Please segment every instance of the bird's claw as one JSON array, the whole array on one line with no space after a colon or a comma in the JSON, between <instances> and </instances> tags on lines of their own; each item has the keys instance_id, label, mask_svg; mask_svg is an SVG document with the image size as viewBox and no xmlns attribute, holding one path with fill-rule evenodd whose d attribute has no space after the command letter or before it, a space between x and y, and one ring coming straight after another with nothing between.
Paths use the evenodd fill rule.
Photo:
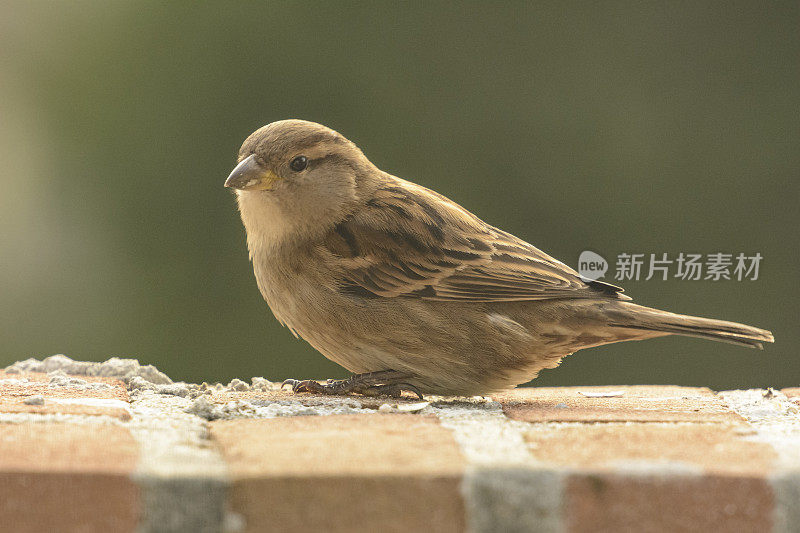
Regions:
<instances>
[{"instance_id":1,"label":"bird's claw","mask_svg":"<svg viewBox=\"0 0 800 533\"><path fill-rule=\"evenodd\" d=\"M293 391L296 386L300 383L300 381L295 379L287 379L282 382L280 389L281 388L282 391L286 385L290 385Z\"/></svg>"},{"instance_id":2,"label":"bird's claw","mask_svg":"<svg viewBox=\"0 0 800 533\"><path fill-rule=\"evenodd\" d=\"M305 380L287 379L281 384L281 389L290 384L292 392L311 392L324 393L326 385L320 384L319 382L312 380Z\"/></svg>"}]
</instances>

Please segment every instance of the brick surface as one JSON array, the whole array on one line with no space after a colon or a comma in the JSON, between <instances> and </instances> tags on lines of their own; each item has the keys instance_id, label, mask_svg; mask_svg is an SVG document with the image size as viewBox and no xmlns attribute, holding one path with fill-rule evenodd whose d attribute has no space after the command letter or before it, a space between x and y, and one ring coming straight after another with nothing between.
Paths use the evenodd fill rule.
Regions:
<instances>
[{"instance_id":1,"label":"brick surface","mask_svg":"<svg viewBox=\"0 0 800 533\"><path fill-rule=\"evenodd\" d=\"M796 402L800 402L800 387L794 387L792 388L786 388L781 390L787 397Z\"/></svg>"},{"instance_id":2,"label":"brick surface","mask_svg":"<svg viewBox=\"0 0 800 533\"><path fill-rule=\"evenodd\" d=\"M786 462L800 457L792 451L794 414L800 407L800 387L782 390L798 409L768 392L725 393L732 405L755 421L752 426L709 389L672 386L525 388L492 395L503 406L478 400L428 398L434 407L413 414L396 412L394 405L419 402L412 396L396 399L295 394L261 382L253 389L237 381L231 387L177 384L162 387L139 383L133 399L137 420L131 429L143 445L142 454L127 429L131 402L123 382L111 378L0 372L0 531L101 531L222 530L223 509L232 510L228 526L245 531L465 531L468 520L486 530L531 530L564 524L567 531L770 531L773 518L793 507L797 488L786 475ZM49 413L85 415L45 422ZM141 476L143 463L159 474L149 478ZM231 487L226 493L225 467L217 451L227 463ZM769 481L788 478L782 489Z\"/></svg>"},{"instance_id":3,"label":"brick surface","mask_svg":"<svg viewBox=\"0 0 800 533\"><path fill-rule=\"evenodd\" d=\"M139 515L139 491L129 476L136 464L138 453L136 444L126 429L111 425L90 424L82 425L51 423L29 423L25 424L0 424L0 522L5 530L23 533L48 531L83 532L134 531Z\"/></svg>"},{"instance_id":4,"label":"brick surface","mask_svg":"<svg viewBox=\"0 0 800 533\"><path fill-rule=\"evenodd\" d=\"M716 424L643 424L605 423L588 425L560 424L534 425L526 433L526 439L531 446L531 454L544 464L582 470L626 469L635 475L648 468L663 467L686 473L701 473L734 476L767 476L778 457L768 444L753 441L737 427L733 428Z\"/></svg>"},{"instance_id":5,"label":"brick surface","mask_svg":"<svg viewBox=\"0 0 800 533\"><path fill-rule=\"evenodd\" d=\"M215 403L224 403L241 400L250 401L254 400L266 404L273 402L298 402L304 405L313 406L329 404L334 397L329 395L306 393L293 393L288 387L283 390L265 390L233 391L229 390L219 391L214 390L206 397ZM358 395L352 395L348 397L356 401L364 408L376 409L383 404L387 403L394 404L409 404L421 402L416 396L405 392L402 398L397 399L386 397L369 397Z\"/></svg>"},{"instance_id":6,"label":"brick surface","mask_svg":"<svg viewBox=\"0 0 800 533\"><path fill-rule=\"evenodd\" d=\"M533 455L544 467L565 469L567 473L564 507L567 530L573 532L770 531L775 499L768 478L777 467L777 455L770 445L750 439L755 431L726 408L724 404L709 390L675 387L581 387L568 389L539 389L515 391L501 397L506 412L513 418L540 423L531 424L525 434ZM612 392L624 394L611 397L586 397L577 391L592 393Z\"/></svg>"},{"instance_id":7,"label":"brick surface","mask_svg":"<svg viewBox=\"0 0 800 533\"><path fill-rule=\"evenodd\" d=\"M73 384L52 384L50 375L39 373L10 374L0 370L0 413L67 414L96 416L101 415L111 416L123 420L127 420L131 417L126 405L130 400L123 382L112 378L83 376L70 378ZM24 402L34 396L41 396L44 401L42 405L30 405Z\"/></svg>"},{"instance_id":8,"label":"brick surface","mask_svg":"<svg viewBox=\"0 0 800 533\"><path fill-rule=\"evenodd\" d=\"M442 428L434 418L415 415L389 414L369 414L365 415L311 416L262 420L214 421L211 428L212 436L219 444L234 476L231 507L245 518L248 531L280 530L307 531L464 531L464 510L459 488L464 461L449 431Z\"/></svg>"},{"instance_id":9,"label":"brick surface","mask_svg":"<svg viewBox=\"0 0 800 533\"><path fill-rule=\"evenodd\" d=\"M623 387L612 387L521 388L493 395L493 399L502 403L504 412L512 419L528 422L707 422L734 424L744 424L742 417L729 410L721 399L714 395L709 389L671 386L641 386ZM617 393L622 391L621 395L605 397L592 395Z\"/></svg>"},{"instance_id":10,"label":"brick surface","mask_svg":"<svg viewBox=\"0 0 800 533\"><path fill-rule=\"evenodd\" d=\"M767 532L771 530L774 498L771 488L765 479L743 477L647 476L628 476L577 474L570 477L567 483L565 507L567 514L567 531L577 533L599 533L636 532L649 533L718 531L727 533L750 532Z\"/></svg>"}]
</instances>

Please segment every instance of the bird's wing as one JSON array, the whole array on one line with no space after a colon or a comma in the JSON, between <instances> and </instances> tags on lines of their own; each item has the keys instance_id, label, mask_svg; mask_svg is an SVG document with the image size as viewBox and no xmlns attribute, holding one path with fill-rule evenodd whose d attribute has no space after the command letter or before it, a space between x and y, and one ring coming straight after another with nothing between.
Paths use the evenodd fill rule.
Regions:
<instances>
[{"instance_id":1,"label":"bird's wing","mask_svg":"<svg viewBox=\"0 0 800 533\"><path fill-rule=\"evenodd\" d=\"M365 209L337 225L327 236L320 249L335 266L340 291L365 298L388 297L410 297L441 301L486 302L537 300L565 298L598 298L629 299L620 288L601 282L584 279L574 270L514 236L487 224L443 196L411 183L399 180L378 190Z\"/></svg>"}]
</instances>

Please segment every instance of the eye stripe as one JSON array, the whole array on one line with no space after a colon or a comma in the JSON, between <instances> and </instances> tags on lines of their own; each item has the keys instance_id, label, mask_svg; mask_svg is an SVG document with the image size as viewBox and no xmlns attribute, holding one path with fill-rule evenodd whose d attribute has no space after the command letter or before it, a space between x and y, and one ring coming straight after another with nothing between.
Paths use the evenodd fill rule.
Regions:
<instances>
[{"instance_id":1,"label":"eye stripe","mask_svg":"<svg viewBox=\"0 0 800 533\"><path fill-rule=\"evenodd\" d=\"M329 163L341 165L345 165L357 171L357 163L350 158L341 154L335 153L329 153L323 156L311 159L308 164L309 168L317 168L324 164Z\"/></svg>"},{"instance_id":2,"label":"eye stripe","mask_svg":"<svg viewBox=\"0 0 800 533\"><path fill-rule=\"evenodd\" d=\"M304 139L296 141L293 146L300 149L307 149L323 142L328 142L338 144L349 144L349 142L343 137L332 132L321 132L306 136Z\"/></svg>"}]
</instances>

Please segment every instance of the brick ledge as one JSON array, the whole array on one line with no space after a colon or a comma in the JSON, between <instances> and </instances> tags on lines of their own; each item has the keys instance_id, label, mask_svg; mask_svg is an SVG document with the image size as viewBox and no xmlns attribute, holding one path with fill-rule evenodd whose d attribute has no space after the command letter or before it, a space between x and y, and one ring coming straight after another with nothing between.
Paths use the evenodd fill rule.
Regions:
<instances>
[{"instance_id":1,"label":"brick ledge","mask_svg":"<svg viewBox=\"0 0 800 533\"><path fill-rule=\"evenodd\" d=\"M262 378L221 385L174 383L156 368L121 359L91 364L57 356L13 364L0 374L0 520L20 531L266 531L322 529L327 531L422 530L451 531L793 531L800 522L800 389L713 392L708 389L670 386L627 386L518 389L486 398L389 399L295 395Z\"/></svg>"}]
</instances>

